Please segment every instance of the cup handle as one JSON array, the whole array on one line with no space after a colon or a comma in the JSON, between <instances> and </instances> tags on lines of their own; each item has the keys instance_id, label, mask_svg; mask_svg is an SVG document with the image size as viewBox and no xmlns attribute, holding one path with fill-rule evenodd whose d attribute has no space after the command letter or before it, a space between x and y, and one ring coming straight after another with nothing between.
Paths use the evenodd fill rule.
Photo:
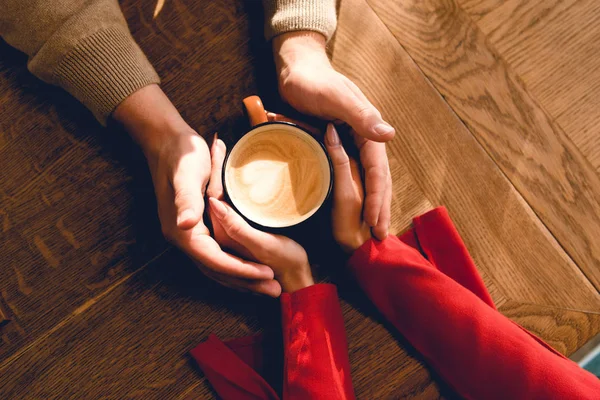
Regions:
<instances>
[{"instance_id":1,"label":"cup handle","mask_svg":"<svg viewBox=\"0 0 600 400\"><path fill-rule=\"evenodd\" d=\"M243 103L250 122L251 126L255 126L262 123L268 122L267 115L265 109L261 100L257 95L253 95L243 99Z\"/></svg>"}]
</instances>

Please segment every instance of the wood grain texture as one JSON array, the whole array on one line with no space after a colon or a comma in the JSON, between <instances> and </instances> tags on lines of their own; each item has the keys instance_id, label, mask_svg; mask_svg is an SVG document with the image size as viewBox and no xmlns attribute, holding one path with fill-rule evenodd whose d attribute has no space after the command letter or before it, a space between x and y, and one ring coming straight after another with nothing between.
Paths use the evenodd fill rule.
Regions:
<instances>
[{"instance_id":1,"label":"wood grain texture","mask_svg":"<svg viewBox=\"0 0 600 400\"><path fill-rule=\"evenodd\" d=\"M152 185L142 155L122 131L114 127L103 129L83 107L61 90L47 86L34 78L26 69L26 57L2 43L0 49L0 115L4 116L0 122L0 239L3 248L0 254L0 293L13 318L0 337L0 364L52 328L74 311L167 248L160 232ZM240 99L255 90L250 49L248 45L248 17L246 11L236 2L214 2L207 6L194 1L191 9L181 2L171 2L153 23L150 2L131 1L124 5L133 33L154 61L163 79L163 87L180 107L190 124L207 136L219 128L224 131L223 138L231 142L231 133L245 128ZM208 42L220 50L204 54L193 50ZM215 65L229 65L230 69L214 68Z\"/></svg>"},{"instance_id":2,"label":"wood grain texture","mask_svg":"<svg viewBox=\"0 0 600 400\"><path fill-rule=\"evenodd\" d=\"M128 161L132 154L131 144L112 133L103 132L80 105L59 91L48 87L35 80L25 69L25 57L3 44L0 48L0 113L3 117L0 124L0 208L3 219L0 229L0 295L13 321L3 330L0 342L0 363L21 347L57 324L68 314L147 261L165 247L155 218L147 218L155 214L151 186L138 184L148 180L145 171Z\"/></svg>"},{"instance_id":3,"label":"wood grain texture","mask_svg":"<svg viewBox=\"0 0 600 400\"><path fill-rule=\"evenodd\" d=\"M4 313L1 307L0 308L0 327L1 327L8 323L10 320Z\"/></svg>"},{"instance_id":4,"label":"wood grain texture","mask_svg":"<svg viewBox=\"0 0 600 400\"><path fill-rule=\"evenodd\" d=\"M600 330L600 313L588 313L557 308L508 301L498 308L502 313L532 333L541 338L555 349L565 355L570 355L582 346Z\"/></svg>"},{"instance_id":5,"label":"wood grain texture","mask_svg":"<svg viewBox=\"0 0 600 400\"><path fill-rule=\"evenodd\" d=\"M172 251L166 256L134 275L83 313L73 313L61 328L51 332L12 363L1 368L0 391L6 399L69 398L175 398L192 386L202 382L201 390L196 390L196 398L212 398L211 390L194 367L187 354L190 349L214 330L224 337L234 337L256 331L256 302L241 301L242 295L226 291L205 279L181 254ZM227 296L243 305L236 310L231 304L224 308L223 302Z\"/></svg>"},{"instance_id":6,"label":"wood grain texture","mask_svg":"<svg viewBox=\"0 0 600 400\"><path fill-rule=\"evenodd\" d=\"M576 1L543 1L509 0L488 9L476 23L501 56L523 81L531 95L536 98L585 156L596 170L600 172L600 97L600 57L595 56L600 53L600 3L594 0Z\"/></svg>"},{"instance_id":7,"label":"wood grain texture","mask_svg":"<svg viewBox=\"0 0 600 400\"><path fill-rule=\"evenodd\" d=\"M0 253L0 307L4 300L16 318L0 330L0 392L3 398L108 398L183 399L214 398L214 394L187 352L212 332L225 339L262 331L277 338L277 302L229 291L204 278L180 252L168 249L160 235L144 161L117 129L100 129L87 112L60 91L50 90L26 74L23 57L4 46L0 47L0 113L16 117L0 121L0 171L11 171L0 176L0 238L10 251ZM388 149L394 182L392 233L404 232L413 217L441 204L446 204L496 303L507 313L568 354L600 330L594 312L600 311L600 297L496 165L364 0L343 0L340 10L339 28L333 48L333 64L357 82L400 133ZM177 0L167 1L154 19L155 0L126 0L122 5L134 35L163 78L163 87L188 121L204 135L217 130L229 144L247 127L241 108L242 97L258 92L268 107L287 114L291 111L277 99L269 46L263 43L260 6L252 2ZM394 334L333 258L318 268L323 278L338 283L348 335L353 379L358 399L443 398L447 390L431 375L408 344ZM273 340L271 361L277 366L279 344Z\"/></svg>"},{"instance_id":8,"label":"wood grain texture","mask_svg":"<svg viewBox=\"0 0 600 400\"><path fill-rule=\"evenodd\" d=\"M0 369L0 391L7 399L68 398L125 398L140 399L191 398L200 399L215 398L212 390L187 353L212 332L225 340L266 330L265 334L281 335L277 326L278 302L238 293L222 288L203 277L183 255L172 251L130 278L82 314L73 314L63 326L32 346L28 351L12 363ZM428 372L405 346L389 333L368 301L346 285L346 291L341 292L342 297L351 296L351 302L342 302L347 327L355 387L358 398L370 399L411 398L437 398L439 393ZM273 354L281 357L281 343L274 340ZM275 358L266 360L281 369L281 360Z\"/></svg>"},{"instance_id":9,"label":"wood grain texture","mask_svg":"<svg viewBox=\"0 0 600 400\"><path fill-rule=\"evenodd\" d=\"M478 266L487 273L509 299L546 305L550 304L581 310L598 310L599 295L564 252L503 174L491 161L489 156L429 83L398 42L394 41L390 32L366 3L358 0L343 2L340 12L340 21L333 54L334 65L355 80L398 130L398 134L388 149L391 158L403 163L430 203L447 206Z\"/></svg>"},{"instance_id":10,"label":"wood grain texture","mask_svg":"<svg viewBox=\"0 0 600 400\"><path fill-rule=\"evenodd\" d=\"M464 9L470 15L472 19L476 21L482 18L487 15L492 11L496 9L506 2L505 0L457 0L457 2L463 10Z\"/></svg>"},{"instance_id":11,"label":"wood grain texture","mask_svg":"<svg viewBox=\"0 0 600 400\"><path fill-rule=\"evenodd\" d=\"M516 188L596 288L600 288L600 217L600 178L578 149L538 103L527 92L522 82L488 43L485 36L467 14L452 0L405 1L392 3L382 0L368 0L386 25L408 52Z\"/></svg>"}]
</instances>

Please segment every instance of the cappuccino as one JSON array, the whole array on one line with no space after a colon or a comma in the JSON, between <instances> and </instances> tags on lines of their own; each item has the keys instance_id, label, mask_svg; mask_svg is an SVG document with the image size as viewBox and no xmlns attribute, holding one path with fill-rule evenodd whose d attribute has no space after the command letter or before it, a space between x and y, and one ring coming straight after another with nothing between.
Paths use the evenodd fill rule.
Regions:
<instances>
[{"instance_id":1,"label":"cappuccino","mask_svg":"<svg viewBox=\"0 0 600 400\"><path fill-rule=\"evenodd\" d=\"M307 219L317 211L326 199L331 185L331 172L329 162L324 150L319 143L306 132L291 125L280 123L273 123L257 127L244 136L233 148L228 157L224 167L224 181L227 192L232 203L240 213L250 220L265 227L278 228L293 226Z\"/></svg>"}]
</instances>

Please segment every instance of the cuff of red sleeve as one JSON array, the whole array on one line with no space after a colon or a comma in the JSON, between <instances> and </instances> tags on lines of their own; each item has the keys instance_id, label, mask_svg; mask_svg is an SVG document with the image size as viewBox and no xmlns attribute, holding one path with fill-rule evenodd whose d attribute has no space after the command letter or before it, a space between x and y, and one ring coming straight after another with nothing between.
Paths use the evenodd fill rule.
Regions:
<instances>
[{"instance_id":1,"label":"cuff of red sleeve","mask_svg":"<svg viewBox=\"0 0 600 400\"><path fill-rule=\"evenodd\" d=\"M304 330L311 330L313 326L317 330L323 329L325 325L340 323L336 316L337 314L341 320L341 309L339 303L336 286L332 284L316 284L291 293L283 293L280 298L282 314L282 323L284 334L284 345L286 344L286 340L290 339L289 333L293 331L295 332L299 329ZM299 320L293 317L299 313L304 317ZM343 320L341 324L343 328Z\"/></svg>"},{"instance_id":2,"label":"cuff of red sleeve","mask_svg":"<svg viewBox=\"0 0 600 400\"><path fill-rule=\"evenodd\" d=\"M368 268L368 266L373 264L381 252L385 252L387 248L391 246L393 242L398 242L399 240L395 235L388 235L388 237L382 241L372 238L367 241L352 254L348 261L348 266L352 271L356 271L362 268Z\"/></svg>"},{"instance_id":3,"label":"cuff of red sleeve","mask_svg":"<svg viewBox=\"0 0 600 400\"><path fill-rule=\"evenodd\" d=\"M389 247L395 247L400 242L414 248L427 258L439 254L445 255L450 242L452 252L460 251L461 261L466 260L470 260L468 253L448 215L448 213L445 207L437 207L413 219L413 228L406 232L402 238L390 235L382 241L371 239L366 242L358 249L354 252L348 261L349 268L354 271L372 264L377 259L381 253L389 250ZM412 232L413 237L404 237ZM433 247L436 251L426 251ZM474 275L478 276L476 270L473 270ZM442 244L446 247L440 250ZM439 238L445 240L436 240Z\"/></svg>"},{"instance_id":4,"label":"cuff of red sleeve","mask_svg":"<svg viewBox=\"0 0 600 400\"><path fill-rule=\"evenodd\" d=\"M315 284L310 286L300 289L292 293L283 293L280 298L282 303L284 302L287 304L297 304L306 302L310 300L316 300L322 298L327 298L333 296L337 299L337 289L335 285L331 284Z\"/></svg>"}]
</instances>

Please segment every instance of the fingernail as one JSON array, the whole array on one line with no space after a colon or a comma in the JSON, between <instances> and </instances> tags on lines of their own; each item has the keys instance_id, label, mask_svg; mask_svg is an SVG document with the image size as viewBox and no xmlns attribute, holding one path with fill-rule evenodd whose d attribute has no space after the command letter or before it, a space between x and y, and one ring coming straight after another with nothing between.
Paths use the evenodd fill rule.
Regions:
<instances>
[{"instance_id":1,"label":"fingernail","mask_svg":"<svg viewBox=\"0 0 600 400\"><path fill-rule=\"evenodd\" d=\"M393 134L395 131L393 127L387 123L383 122L378 124L374 126L374 130L377 134L382 136L387 135Z\"/></svg>"},{"instance_id":2,"label":"fingernail","mask_svg":"<svg viewBox=\"0 0 600 400\"><path fill-rule=\"evenodd\" d=\"M210 205L212 208L214 212L219 219L223 219L227 214L227 209L221 202L216 199L212 197L210 198L209 199Z\"/></svg>"},{"instance_id":3,"label":"fingernail","mask_svg":"<svg viewBox=\"0 0 600 400\"><path fill-rule=\"evenodd\" d=\"M331 146L336 146L340 145L340 139L336 129L335 128L333 124L329 123L327 127L326 134L326 140L328 145Z\"/></svg>"},{"instance_id":4,"label":"fingernail","mask_svg":"<svg viewBox=\"0 0 600 400\"><path fill-rule=\"evenodd\" d=\"M181 225L184 222L190 220L194 220L196 217L196 213L191 209L186 209L179 214L177 218L177 225Z\"/></svg>"}]
</instances>

